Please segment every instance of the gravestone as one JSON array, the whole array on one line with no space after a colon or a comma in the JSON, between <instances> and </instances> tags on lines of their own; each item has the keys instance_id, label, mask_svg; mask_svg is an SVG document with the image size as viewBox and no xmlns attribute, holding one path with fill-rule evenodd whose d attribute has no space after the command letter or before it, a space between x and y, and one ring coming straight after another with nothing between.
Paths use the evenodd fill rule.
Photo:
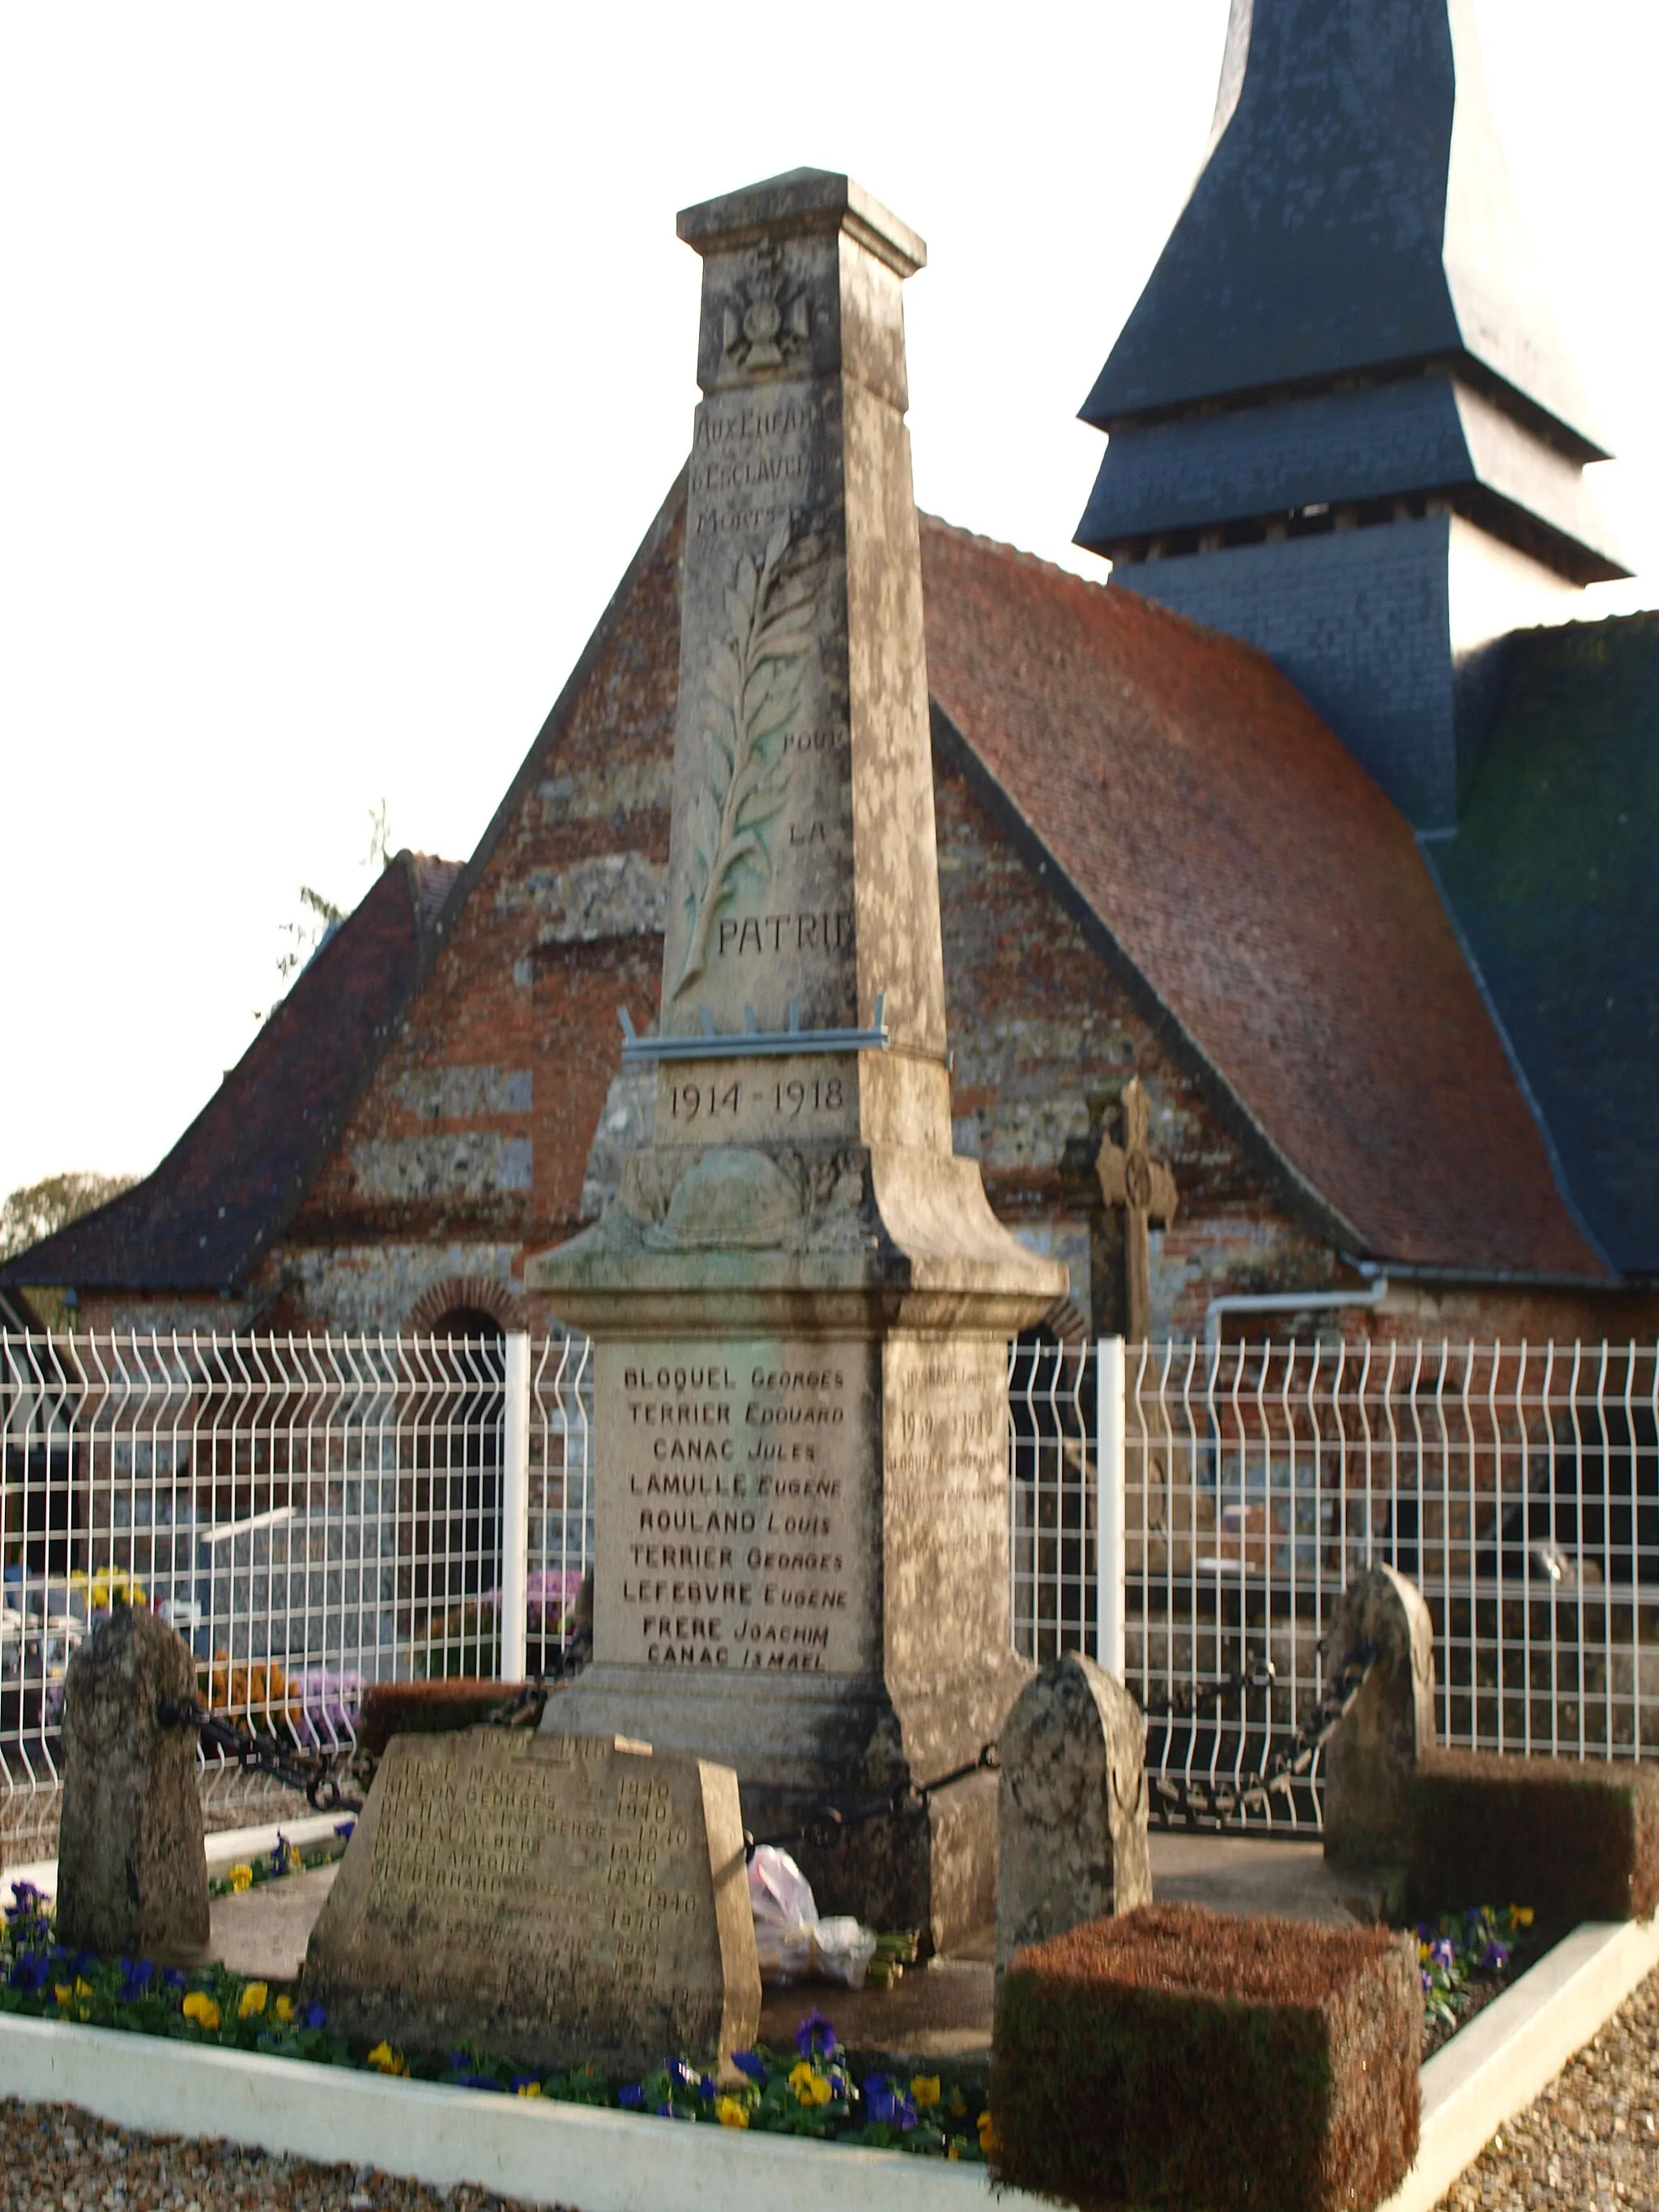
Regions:
<instances>
[{"instance_id":1,"label":"gravestone","mask_svg":"<svg viewBox=\"0 0 1659 2212\"><path fill-rule=\"evenodd\" d=\"M1350 1583L1321 1646L1328 1672L1364 1644L1373 1644L1377 1654L1358 1698L1328 1742L1324 1755L1324 1847L1326 1857L1354 1869L1404 1866L1409 1856L1409 1796L1413 1776L1435 1745L1433 1630L1427 1607L1416 1586L1389 1566L1377 1565Z\"/></svg>"},{"instance_id":2,"label":"gravestone","mask_svg":"<svg viewBox=\"0 0 1659 2212\"><path fill-rule=\"evenodd\" d=\"M682 213L678 230L703 258L697 409L690 469L665 938L659 1033L624 1042L625 1060L657 1061L654 1142L624 1162L618 1194L599 1224L527 1267L526 1283L596 1339L596 1546L592 1665L551 1700L544 1726L630 1733L733 1765L753 1832L791 1835L815 1806L893 1810L848 1826L839 1849L793 1844L825 1911L927 1929L941 1944L994 1909L995 1779L973 1770L1024 1678L1008 1641L1006 1343L1066 1288L1064 1270L1025 1252L991 1215L975 1162L952 1155L919 539L909 461L901 283L923 262L922 242L846 177L802 170Z\"/></svg>"},{"instance_id":3,"label":"gravestone","mask_svg":"<svg viewBox=\"0 0 1659 2212\"><path fill-rule=\"evenodd\" d=\"M191 1656L178 1635L148 1609L117 1603L70 1658L65 1683L63 1796L58 1859L57 1939L70 1949L185 1963L203 1955L209 1939L209 1898L194 1732L158 1718L159 1707L193 1698L195 1685Z\"/></svg>"},{"instance_id":4,"label":"gravestone","mask_svg":"<svg viewBox=\"0 0 1659 2212\"><path fill-rule=\"evenodd\" d=\"M307 1948L302 1984L341 2031L409 2049L445 2051L464 2045L550 2069L583 2063L637 2071L678 2055L712 2070L751 2044L759 2025L760 1987L736 1783L730 1771L622 1740L480 1727L459 1735L392 1738Z\"/></svg>"},{"instance_id":5,"label":"gravestone","mask_svg":"<svg viewBox=\"0 0 1659 2212\"><path fill-rule=\"evenodd\" d=\"M1010 1712L1000 1742L1000 1829L995 1956L999 1973L1018 1947L1053 1937L1091 1919L1127 1911L1152 1901L1144 1716L1127 1690L1085 1655L1073 1653L1048 1665L1031 1680Z\"/></svg>"}]
</instances>

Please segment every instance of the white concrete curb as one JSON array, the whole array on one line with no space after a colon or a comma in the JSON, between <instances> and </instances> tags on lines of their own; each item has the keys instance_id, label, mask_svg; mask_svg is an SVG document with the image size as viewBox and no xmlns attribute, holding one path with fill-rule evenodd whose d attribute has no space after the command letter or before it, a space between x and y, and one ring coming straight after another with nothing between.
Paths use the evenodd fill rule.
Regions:
<instances>
[{"instance_id":1,"label":"white concrete curb","mask_svg":"<svg viewBox=\"0 0 1659 2212\"><path fill-rule=\"evenodd\" d=\"M1593 2037L1624 1999L1659 1962L1659 1920L1643 1923L1583 1923L1453 2038L1422 2069L1423 2118L1418 2159L1400 2189L1377 2212L1429 2212L1504 2124L1531 2102L1571 2056Z\"/></svg>"},{"instance_id":2,"label":"white concrete curb","mask_svg":"<svg viewBox=\"0 0 1659 2212\"><path fill-rule=\"evenodd\" d=\"M331 1838L338 1825L356 1815L342 1811L304 1815L295 1820L254 1827L212 1832L204 1837L205 1860L210 1871L268 1854L274 1848L279 1832L292 1844L302 1847ZM27 1881L49 1898L56 1896L58 1861L52 1858L7 1866L0 1878L0 1890L9 1900L13 1882Z\"/></svg>"},{"instance_id":3,"label":"white concrete curb","mask_svg":"<svg viewBox=\"0 0 1659 2212\"><path fill-rule=\"evenodd\" d=\"M989 2203L992 2185L983 2166L689 2124L603 2110L473 2093L124 2032L0 2017L0 2095L74 2104L112 2124L148 2132L216 2138L324 2161L371 2166L441 2188L464 2182L535 2203L580 2208L580 2212L843 2212L854 2197L894 2212L961 2212ZM1036 2207L1041 2201L1018 2191L999 2191L1002 2203Z\"/></svg>"},{"instance_id":4,"label":"white concrete curb","mask_svg":"<svg viewBox=\"0 0 1659 2212\"><path fill-rule=\"evenodd\" d=\"M0 2019L0 2095L75 2104L112 2123L149 2132L220 2138L323 2161L370 2166L441 2187L465 2181L531 2203L580 2207L580 2212L842 2212L853 2193L898 2212L982 2205L993 2192L984 2166L666 2122L609 2111L497 2097L131 2033L12 2017ZM1419 2157L1401 2187L1377 2212L1428 2212L1503 2124L1529 2103L1659 1960L1659 1923L1583 1924L1464 2029L1423 2068L1423 2121ZM1040 2203L1023 2191L999 2191L1013 2206Z\"/></svg>"}]
</instances>

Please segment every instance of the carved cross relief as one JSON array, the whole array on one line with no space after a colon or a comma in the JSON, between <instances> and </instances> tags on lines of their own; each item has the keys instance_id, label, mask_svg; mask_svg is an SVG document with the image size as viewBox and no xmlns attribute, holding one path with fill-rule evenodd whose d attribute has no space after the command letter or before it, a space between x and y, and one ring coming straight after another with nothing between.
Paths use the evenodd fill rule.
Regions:
<instances>
[{"instance_id":1,"label":"carved cross relief","mask_svg":"<svg viewBox=\"0 0 1659 2212\"><path fill-rule=\"evenodd\" d=\"M1150 1227L1173 1222L1178 1197L1173 1174L1168 1164L1152 1156L1149 1148L1150 1106L1139 1077L1127 1082L1121 1094L1122 1140L1121 1146L1103 1130L1096 1162L1096 1174L1106 1211L1100 1266L1095 1269L1094 1300L1097 1333L1121 1333L1129 1342L1145 1342L1150 1329Z\"/></svg>"}]
</instances>

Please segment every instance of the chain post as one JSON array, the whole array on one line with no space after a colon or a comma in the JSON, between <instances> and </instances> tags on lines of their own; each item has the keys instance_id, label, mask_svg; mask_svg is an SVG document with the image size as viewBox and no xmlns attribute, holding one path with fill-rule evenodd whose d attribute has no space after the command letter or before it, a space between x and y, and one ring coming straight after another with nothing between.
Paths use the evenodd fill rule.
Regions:
<instances>
[{"instance_id":1,"label":"chain post","mask_svg":"<svg viewBox=\"0 0 1659 2212\"><path fill-rule=\"evenodd\" d=\"M527 1600L529 1528L529 1456L531 1378L531 1340L527 1331L511 1331L506 1334L505 1349L500 1665L501 1679L513 1682L524 1680L527 1665Z\"/></svg>"}]
</instances>

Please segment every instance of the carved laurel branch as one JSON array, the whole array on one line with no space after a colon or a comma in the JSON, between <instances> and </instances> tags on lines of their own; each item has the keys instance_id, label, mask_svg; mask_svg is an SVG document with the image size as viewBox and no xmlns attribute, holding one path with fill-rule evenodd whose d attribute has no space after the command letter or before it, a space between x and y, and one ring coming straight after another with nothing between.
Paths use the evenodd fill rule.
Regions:
<instances>
[{"instance_id":1,"label":"carved laurel branch","mask_svg":"<svg viewBox=\"0 0 1659 2212\"><path fill-rule=\"evenodd\" d=\"M787 518L773 532L759 564L745 554L725 598L732 632L717 653L706 681L715 708L706 733L709 770L693 825L693 884L690 902L691 926L685 958L672 994L677 997L703 973L713 923L736 892L738 874L746 864L769 881L772 866L764 830L786 805L790 773L782 745L800 702L804 658L811 649L818 584L811 570L817 547L811 538L793 543L792 521Z\"/></svg>"}]
</instances>

